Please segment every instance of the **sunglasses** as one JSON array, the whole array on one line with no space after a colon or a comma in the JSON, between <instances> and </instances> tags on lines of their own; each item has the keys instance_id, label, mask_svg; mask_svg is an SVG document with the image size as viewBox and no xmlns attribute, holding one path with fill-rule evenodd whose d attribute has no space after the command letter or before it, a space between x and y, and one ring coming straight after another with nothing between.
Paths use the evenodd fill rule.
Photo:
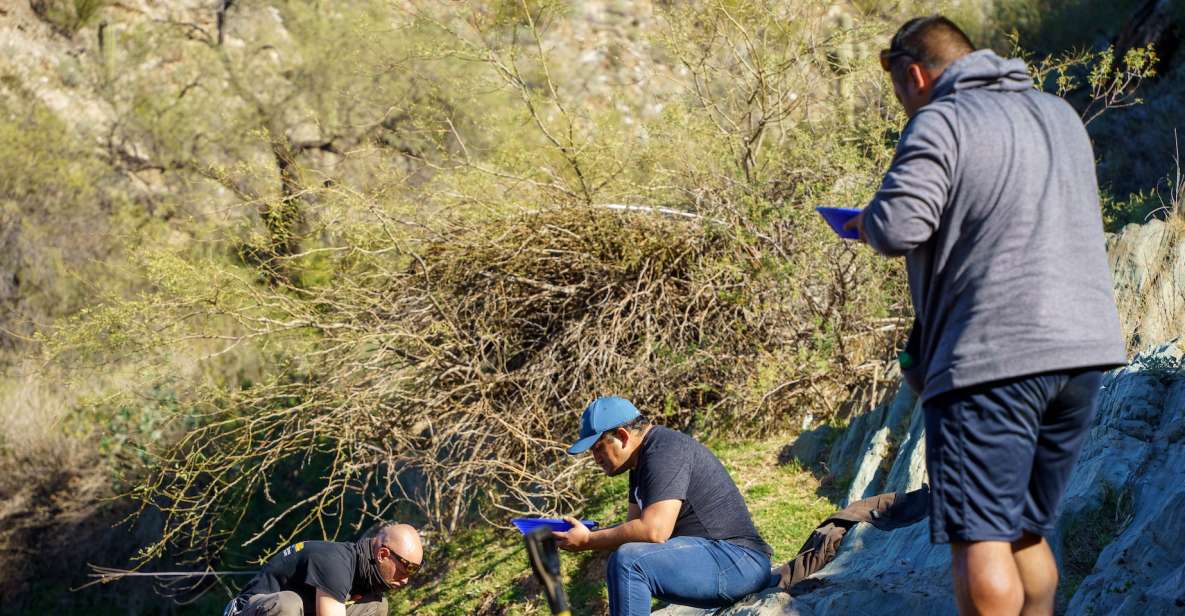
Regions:
<instances>
[{"instance_id":1,"label":"sunglasses","mask_svg":"<svg viewBox=\"0 0 1185 616\"><path fill-rule=\"evenodd\" d=\"M905 50L898 50L884 49L880 51L879 57L881 66L884 71L888 72L891 70L893 62L899 57L908 56L912 57L911 53Z\"/></svg>"},{"instance_id":2,"label":"sunglasses","mask_svg":"<svg viewBox=\"0 0 1185 616\"><path fill-rule=\"evenodd\" d=\"M413 563L401 556L388 546L384 544L380 544L380 547L386 548L391 556L399 562L407 576L409 577L413 575L422 567L422 563Z\"/></svg>"}]
</instances>

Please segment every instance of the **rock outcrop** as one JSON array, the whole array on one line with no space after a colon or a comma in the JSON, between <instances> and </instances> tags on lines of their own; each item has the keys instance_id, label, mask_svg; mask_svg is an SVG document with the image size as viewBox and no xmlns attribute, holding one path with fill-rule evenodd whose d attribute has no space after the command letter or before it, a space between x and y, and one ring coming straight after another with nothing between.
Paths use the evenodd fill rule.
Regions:
<instances>
[{"instance_id":1,"label":"rock outcrop","mask_svg":"<svg viewBox=\"0 0 1185 616\"><path fill-rule=\"evenodd\" d=\"M1055 536L1050 538L1060 566L1059 612L1074 615L1185 614L1185 482L1185 238L1179 219L1129 227L1108 242L1117 296L1134 359L1127 366L1107 373L1101 388L1098 413L1066 491ZM837 559L808 580L810 590L792 596L775 589L750 598L714 616L749 616L887 613L943 615L956 613L950 587L948 547L930 545L926 522L886 534L863 524L848 532ZM855 419L832 447L826 463L829 473L848 484L845 502L886 491L915 489L925 481L924 424L920 407L907 388L902 387L891 401ZM694 616L704 611L672 606L656 612L667 616ZM813 447L799 447L791 452L818 451Z\"/></svg>"}]
</instances>

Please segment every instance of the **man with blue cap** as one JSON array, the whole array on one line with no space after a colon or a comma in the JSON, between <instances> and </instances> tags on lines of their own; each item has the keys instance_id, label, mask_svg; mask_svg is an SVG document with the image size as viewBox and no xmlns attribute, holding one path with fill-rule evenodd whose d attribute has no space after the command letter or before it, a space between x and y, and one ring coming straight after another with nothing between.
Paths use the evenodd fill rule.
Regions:
<instances>
[{"instance_id":1,"label":"man with blue cap","mask_svg":"<svg viewBox=\"0 0 1185 616\"><path fill-rule=\"evenodd\" d=\"M588 550L614 551L607 564L607 581L611 616L650 614L652 596L677 604L706 608L723 607L770 585L770 548L759 535L739 490L719 460L706 447L684 433L651 424L628 400L613 396L595 399L582 413L580 439L567 450L572 456L588 451L608 476L629 472L628 514L626 523L592 532L571 517L572 530L555 534L561 548L573 551Z\"/></svg>"}]
</instances>

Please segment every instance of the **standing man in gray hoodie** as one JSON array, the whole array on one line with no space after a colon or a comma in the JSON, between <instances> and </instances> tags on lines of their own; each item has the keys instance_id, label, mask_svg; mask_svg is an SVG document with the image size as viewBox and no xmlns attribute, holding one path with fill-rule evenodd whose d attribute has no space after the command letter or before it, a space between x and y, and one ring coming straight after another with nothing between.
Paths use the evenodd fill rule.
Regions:
<instances>
[{"instance_id":1,"label":"standing man in gray hoodie","mask_svg":"<svg viewBox=\"0 0 1185 616\"><path fill-rule=\"evenodd\" d=\"M1079 116L1065 101L1035 89L1024 61L973 48L963 31L941 15L911 19L901 27L880 59L909 118L879 192L852 224L871 248L886 256L905 256L915 320L902 364L909 384L919 393L926 419L927 467L931 484L931 540L951 544L955 599L962 614L1052 614L1057 580L1056 562L1044 537L1054 530L1056 508L1093 416L1102 370L1125 363L1125 352L1105 251L1092 148Z\"/></svg>"}]
</instances>

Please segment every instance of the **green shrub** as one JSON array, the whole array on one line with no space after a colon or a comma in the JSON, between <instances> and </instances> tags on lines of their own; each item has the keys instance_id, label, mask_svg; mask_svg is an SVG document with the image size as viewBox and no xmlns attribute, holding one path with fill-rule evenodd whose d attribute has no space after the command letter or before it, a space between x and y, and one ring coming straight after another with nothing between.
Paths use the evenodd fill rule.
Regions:
<instances>
[{"instance_id":1,"label":"green shrub","mask_svg":"<svg viewBox=\"0 0 1185 616\"><path fill-rule=\"evenodd\" d=\"M81 29L92 24L101 10L110 4L112 0L31 0L31 5L36 14L52 26L64 36L71 37Z\"/></svg>"}]
</instances>

